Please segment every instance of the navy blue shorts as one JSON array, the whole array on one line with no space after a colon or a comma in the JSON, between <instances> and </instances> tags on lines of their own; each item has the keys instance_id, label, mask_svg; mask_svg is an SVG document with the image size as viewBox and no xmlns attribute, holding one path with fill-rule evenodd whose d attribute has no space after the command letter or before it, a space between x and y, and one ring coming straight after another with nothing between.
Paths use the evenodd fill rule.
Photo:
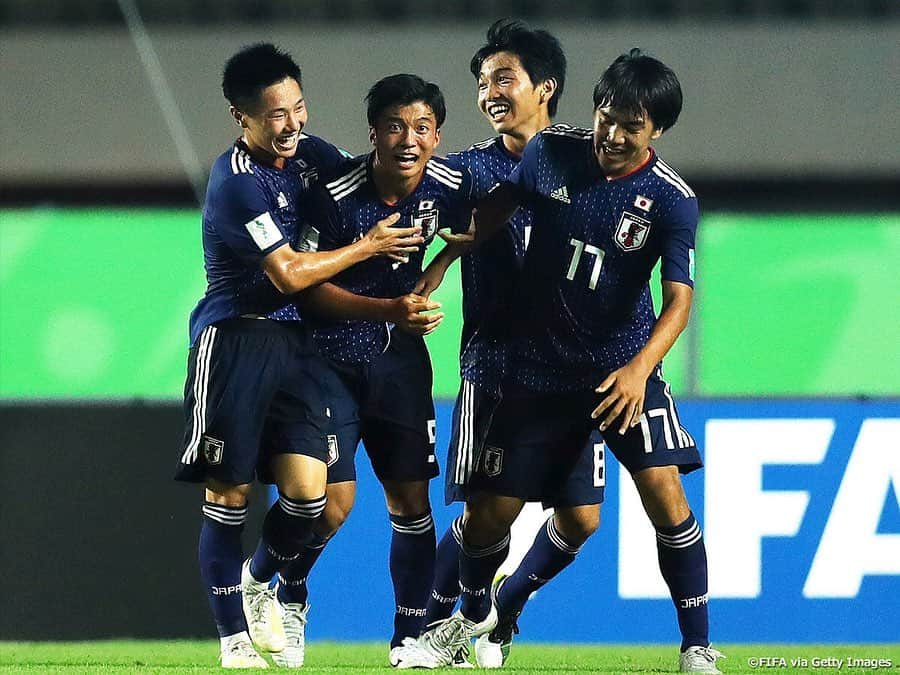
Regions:
<instances>
[{"instance_id":1,"label":"navy blue shorts","mask_svg":"<svg viewBox=\"0 0 900 675\"><path fill-rule=\"evenodd\" d=\"M604 443L631 474L653 466L677 466L682 474L702 467L702 461L693 438L681 425L669 387L657 369L648 379L643 412L638 425L619 435L615 424L606 434L598 434L597 423L589 415L604 396L591 390L560 393L539 393L521 389L507 390L495 410L485 440L478 466L468 484L468 489L552 504L563 491L573 473L583 473L591 465L584 460L586 443L597 458L596 469L601 472L605 458Z\"/></svg>"},{"instance_id":2,"label":"navy blue shorts","mask_svg":"<svg viewBox=\"0 0 900 675\"><path fill-rule=\"evenodd\" d=\"M485 440L496 410L500 402L500 397L488 392L467 380L463 379L453 412L450 444L448 449L447 470L445 478L445 501L448 505L454 502L465 502L470 494L469 485L474 475L489 468L493 471L497 470L496 460L503 460L494 447L487 457L484 453ZM552 495L546 494L540 498L545 508L554 508L601 504L604 498L605 478L605 448L598 431L594 431L583 447L576 464L558 492Z\"/></svg>"},{"instance_id":3,"label":"navy blue shorts","mask_svg":"<svg viewBox=\"0 0 900 675\"><path fill-rule=\"evenodd\" d=\"M202 482L211 478L230 484L246 484L258 478L264 482L274 482L267 468L273 455L282 453L307 455L325 461L328 450L328 435L334 433L327 407L334 394L335 380L305 329L297 322L279 322L262 319L229 319L207 327L189 352L188 373L184 391L185 435L176 475L177 481Z\"/></svg>"},{"instance_id":4,"label":"navy blue shorts","mask_svg":"<svg viewBox=\"0 0 900 675\"><path fill-rule=\"evenodd\" d=\"M341 393L335 398L332 409L336 431L331 443L328 465L328 483L356 481L355 452L361 439L379 480L410 481L429 480L439 474L435 453L435 415L432 394L432 367L424 340L394 328L386 351L369 363L354 365L331 362L341 382Z\"/></svg>"}]
</instances>

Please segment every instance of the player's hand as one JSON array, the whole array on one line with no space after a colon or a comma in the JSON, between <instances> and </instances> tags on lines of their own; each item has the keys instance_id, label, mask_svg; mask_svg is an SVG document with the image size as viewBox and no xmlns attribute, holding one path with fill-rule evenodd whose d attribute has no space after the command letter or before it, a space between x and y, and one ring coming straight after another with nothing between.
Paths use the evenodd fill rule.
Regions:
<instances>
[{"instance_id":1,"label":"player's hand","mask_svg":"<svg viewBox=\"0 0 900 675\"><path fill-rule=\"evenodd\" d=\"M438 235L445 241L450 244L467 245L474 245L476 236L475 221L473 216L470 221L469 229L464 233L454 233L448 229L446 230L439 230Z\"/></svg>"},{"instance_id":2,"label":"player's hand","mask_svg":"<svg viewBox=\"0 0 900 675\"><path fill-rule=\"evenodd\" d=\"M614 371L594 390L599 393L608 393L591 414L592 419L601 419L599 428L602 432L613 426L616 420L620 419L618 433L623 436L630 427L636 426L639 422L643 409L648 374L644 374L642 370L630 363Z\"/></svg>"},{"instance_id":3,"label":"player's hand","mask_svg":"<svg viewBox=\"0 0 900 675\"><path fill-rule=\"evenodd\" d=\"M364 239L368 245L372 256L385 256L397 261L404 262L408 261L409 255L416 252L424 241L420 227L399 228L393 226L400 218L400 213L395 213L380 221L365 234Z\"/></svg>"},{"instance_id":4,"label":"player's hand","mask_svg":"<svg viewBox=\"0 0 900 675\"><path fill-rule=\"evenodd\" d=\"M443 312L428 313L440 308L441 304L415 293L411 293L394 299L394 306L392 322L403 331L417 335L427 335L434 331L440 324L445 316Z\"/></svg>"},{"instance_id":5,"label":"player's hand","mask_svg":"<svg viewBox=\"0 0 900 675\"><path fill-rule=\"evenodd\" d=\"M442 264L435 258L424 271L413 289L412 293L423 297L427 299L433 291L439 287L443 280L447 270L447 266Z\"/></svg>"}]
</instances>

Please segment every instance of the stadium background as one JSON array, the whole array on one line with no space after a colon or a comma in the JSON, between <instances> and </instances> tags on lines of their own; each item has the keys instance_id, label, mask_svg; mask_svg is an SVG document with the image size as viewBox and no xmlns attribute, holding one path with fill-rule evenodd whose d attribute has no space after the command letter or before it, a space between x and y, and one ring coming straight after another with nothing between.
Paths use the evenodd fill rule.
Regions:
<instances>
[{"instance_id":1,"label":"stadium background","mask_svg":"<svg viewBox=\"0 0 900 675\"><path fill-rule=\"evenodd\" d=\"M367 149L362 95L373 81L391 72L415 72L441 84L449 103L441 151L460 149L491 134L476 110L468 61L494 17L514 14L555 31L567 49L571 68L558 120L588 125L592 81L617 54L637 44L672 64L682 79L687 101L682 119L656 146L697 190L704 213L698 246L698 290L693 323L666 364L686 424L706 448L708 470L686 480L692 503L703 521L710 553L713 634L717 641L896 642L900 629L895 600L900 594L900 282L900 130L896 94L900 87L900 12L891 0L850 3L815 0L576 2L492 2L317 1L288 5L225 2L0 1L0 484L0 578L10 580L0 603L0 639L209 636L212 629L195 565L198 495L169 481L180 433L187 315L203 290L197 198L202 194L205 169L234 135L219 88L220 66L239 45L269 39L292 51L302 65L311 114L308 130L358 153ZM602 527L574 566L536 598L522 622L524 638L543 641L674 642L673 614L654 574L652 539L628 485L610 463ZM391 603L386 553L390 529L378 488L361 459L359 504L342 534L330 545L314 576L311 638L380 639L388 635ZM448 320L430 342L440 400L438 445L446 442L449 402L455 394L458 323ZM452 278L439 293L450 317L458 317L458 279ZM440 530L455 512L443 507L437 481L432 495ZM266 495L256 495L254 517L259 518Z\"/></svg>"}]
</instances>

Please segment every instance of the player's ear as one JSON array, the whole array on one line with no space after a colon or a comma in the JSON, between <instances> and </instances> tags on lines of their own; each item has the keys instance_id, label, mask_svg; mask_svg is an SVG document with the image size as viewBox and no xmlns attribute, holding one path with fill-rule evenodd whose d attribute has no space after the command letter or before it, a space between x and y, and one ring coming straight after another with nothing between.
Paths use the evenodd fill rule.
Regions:
<instances>
[{"instance_id":1,"label":"player's ear","mask_svg":"<svg viewBox=\"0 0 900 675\"><path fill-rule=\"evenodd\" d=\"M540 101L542 104L550 101L555 93L557 88L557 82L555 78L546 78L540 85L541 94Z\"/></svg>"},{"instance_id":2,"label":"player's ear","mask_svg":"<svg viewBox=\"0 0 900 675\"><path fill-rule=\"evenodd\" d=\"M655 140L659 138L663 133L665 129L663 128L659 128L655 127L650 137L651 140Z\"/></svg>"},{"instance_id":3,"label":"player's ear","mask_svg":"<svg viewBox=\"0 0 900 675\"><path fill-rule=\"evenodd\" d=\"M369 140L372 145L376 144L375 143L376 136L376 132L374 127L370 127L369 134Z\"/></svg>"},{"instance_id":4,"label":"player's ear","mask_svg":"<svg viewBox=\"0 0 900 675\"><path fill-rule=\"evenodd\" d=\"M229 111L237 125L243 128L246 128L246 123L244 119L244 114L235 107L230 105Z\"/></svg>"},{"instance_id":5,"label":"player's ear","mask_svg":"<svg viewBox=\"0 0 900 675\"><path fill-rule=\"evenodd\" d=\"M442 129L438 128L435 131L435 136L436 140L435 143L435 147L436 147L440 144L441 136L441 130Z\"/></svg>"}]
</instances>

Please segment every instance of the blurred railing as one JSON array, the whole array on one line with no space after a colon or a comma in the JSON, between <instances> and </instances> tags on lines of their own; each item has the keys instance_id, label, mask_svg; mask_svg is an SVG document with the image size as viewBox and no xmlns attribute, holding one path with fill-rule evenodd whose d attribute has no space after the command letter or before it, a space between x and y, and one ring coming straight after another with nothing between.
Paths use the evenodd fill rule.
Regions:
<instances>
[{"instance_id":1,"label":"blurred railing","mask_svg":"<svg viewBox=\"0 0 900 675\"><path fill-rule=\"evenodd\" d=\"M618 20L636 20L651 19L671 21L688 20L743 22L758 20L860 20L881 21L888 18L900 18L900 4L895 0L714 0L556 0L552 2L533 0L309 0L291 3L277 3L260 0L143 0L136 3L146 21L163 24L192 24L196 25L263 22L304 19L340 22L380 20L393 23L430 18L445 20L487 19L506 16L562 21L583 18ZM122 20L117 3L107 0L1 0L0 5L0 25L33 24L59 24L67 26L85 24L119 24Z\"/></svg>"}]
</instances>

